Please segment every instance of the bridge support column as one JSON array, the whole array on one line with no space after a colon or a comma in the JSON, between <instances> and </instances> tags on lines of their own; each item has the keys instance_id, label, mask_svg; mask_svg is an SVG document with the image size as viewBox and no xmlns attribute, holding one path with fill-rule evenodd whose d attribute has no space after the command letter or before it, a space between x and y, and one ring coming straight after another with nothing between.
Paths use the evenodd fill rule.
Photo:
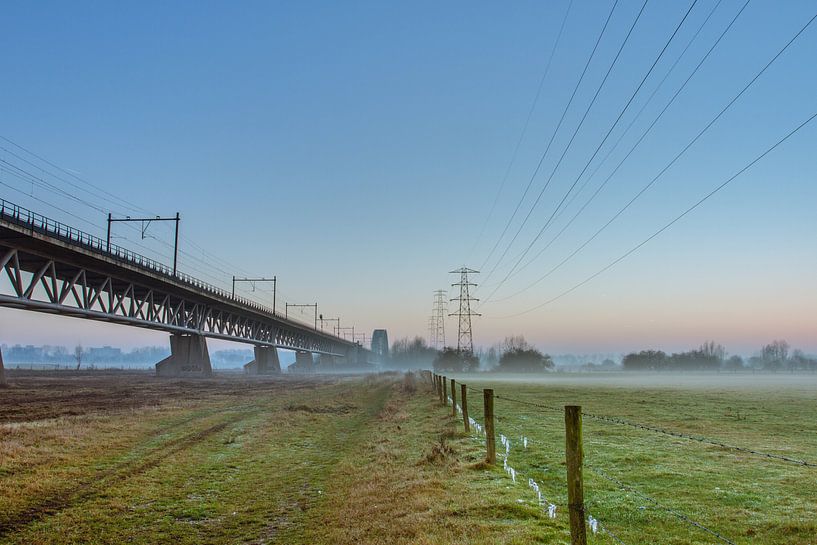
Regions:
<instances>
[{"instance_id":1,"label":"bridge support column","mask_svg":"<svg viewBox=\"0 0 817 545\"><path fill-rule=\"evenodd\" d=\"M262 346L254 346L254 360L244 365L244 369L247 374L254 375L280 374L281 370L280 363L276 347Z\"/></svg>"},{"instance_id":2,"label":"bridge support column","mask_svg":"<svg viewBox=\"0 0 817 545\"><path fill-rule=\"evenodd\" d=\"M313 353L306 351L296 351L296 359L295 363L291 365L289 369L293 372L312 372L314 369Z\"/></svg>"},{"instance_id":3,"label":"bridge support column","mask_svg":"<svg viewBox=\"0 0 817 545\"><path fill-rule=\"evenodd\" d=\"M345 358L344 367L355 368L366 367L367 363L363 355L363 351L357 346L347 349L346 357Z\"/></svg>"},{"instance_id":4,"label":"bridge support column","mask_svg":"<svg viewBox=\"0 0 817 545\"><path fill-rule=\"evenodd\" d=\"M328 354L320 354L318 361L320 367L325 370L333 370L336 366L336 360L334 355Z\"/></svg>"},{"instance_id":5,"label":"bridge support column","mask_svg":"<svg viewBox=\"0 0 817 545\"><path fill-rule=\"evenodd\" d=\"M201 335L170 334L171 355L156 364L156 375L162 377L207 377L212 376L212 369L205 337Z\"/></svg>"},{"instance_id":6,"label":"bridge support column","mask_svg":"<svg viewBox=\"0 0 817 545\"><path fill-rule=\"evenodd\" d=\"M6 381L4 365L2 354L2 349L0 349L0 387L3 387L7 385L7 381Z\"/></svg>"}]
</instances>

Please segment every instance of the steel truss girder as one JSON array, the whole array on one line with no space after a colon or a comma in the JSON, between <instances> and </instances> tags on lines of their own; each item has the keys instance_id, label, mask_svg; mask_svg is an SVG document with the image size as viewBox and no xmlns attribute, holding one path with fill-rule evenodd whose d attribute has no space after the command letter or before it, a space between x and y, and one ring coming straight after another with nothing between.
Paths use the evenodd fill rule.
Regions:
<instances>
[{"instance_id":1,"label":"steel truss girder","mask_svg":"<svg viewBox=\"0 0 817 545\"><path fill-rule=\"evenodd\" d=\"M338 355L345 355L342 347L321 335L314 335L283 324L224 308L212 303L157 290L134 282L28 252L24 249L1 247L0 266L9 280L10 290L0 287L0 306L24 309L155 329L175 333L199 334L209 337L250 343L257 345Z\"/></svg>"}]
</instances>

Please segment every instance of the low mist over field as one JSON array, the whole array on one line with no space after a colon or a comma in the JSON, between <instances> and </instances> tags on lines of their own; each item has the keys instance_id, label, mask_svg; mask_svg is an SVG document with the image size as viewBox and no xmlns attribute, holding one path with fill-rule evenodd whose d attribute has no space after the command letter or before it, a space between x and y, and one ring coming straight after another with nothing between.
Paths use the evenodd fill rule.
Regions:
<instances>
[{"instance_id":1,"label":"low mist over field","mask_svg":"<svg viewBox=\"0 0 817 545\"><path fill-rule=\"evenodd\" d=\"M622 388L630 389L638 388L715 390L752 390L760 400L765 393L789 390L817 393L817 373L774 373L749 371L738 373L684 373L662 372L606 372L588 373L556 372L538 375L511 373L480 373L464 374L452 373L450 377L465 381L472 381L482 384L506 383L513 384L533 384L541 386L576 386Z\"/></svg>"},{"instance_id":2,"label":"low mist over field","mask_svg":"<svg viewBox=\"0 0 817 545\"><path fill-rule=\"evenodd\" d=\"M75 2L3 2L2 6L0 110L0 545L817 545L817 0L585 0L433 2L332 1L284 2Z\"/></svg>"}]
</instances>

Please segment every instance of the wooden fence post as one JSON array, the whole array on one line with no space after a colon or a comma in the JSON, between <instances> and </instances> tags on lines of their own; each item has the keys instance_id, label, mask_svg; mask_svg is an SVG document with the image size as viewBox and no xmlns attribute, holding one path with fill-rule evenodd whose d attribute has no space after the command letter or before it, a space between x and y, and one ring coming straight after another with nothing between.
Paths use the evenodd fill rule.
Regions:
<instances>
[{"instance_id":1,"label":"wooden fence post","mask_svg":"<svg viewBox=\"0 0 817 545\"><path fill-rule=\"evenodd\" d=\"M461 394L461 407L463 416L464 428L465 432L468 433L470 432L470 426L468 413L467 400L467 388L466 384L460 384Z\"/></svg>"},{"instance_id":2,"label":"wooden fence post","mask_svg":"<svg viewBox=\"0 0 817 545\"><path fill-rule=\"evenodd\" d=\"M484 415L486 438L486 463L493 465L496 463L495 430L494 423L494 389L483 389L484 399Z\"/></svg>"},{"instance_id":3,"label":"wooden fence post","mask_svg":"<svg viewBox=\"0 0 817 545\"><path fill-rule=\"evenodd\" d=\"M452 417L457 417L457 405L456 388L456 384L455 379L450 379L451 392L452 404Z\"/></svg>"},{"instance_id":4,"label":"wooden fence post","mask_svg":"<svg viewBox=\"0 0 817 545\"><path fill-rule=\"evenodd\" d=\"M572 545L586 545L585 509L583 495L583 470L582 419L580 406L565 406L566 456L569 516Z\"/></svg>"},{"instance_id":5,"label":"wooden fence post","mask_svg":"<svg viewBox=\"0 0 817 545\"><path fill-rule=\"evenodd\" d=\"M447 382L448 380L446 376L443 376L442 379L441 402L445 405L447 405L447 400L448 394L447 389L448 387Z\"/></svg>"}]
</instances>

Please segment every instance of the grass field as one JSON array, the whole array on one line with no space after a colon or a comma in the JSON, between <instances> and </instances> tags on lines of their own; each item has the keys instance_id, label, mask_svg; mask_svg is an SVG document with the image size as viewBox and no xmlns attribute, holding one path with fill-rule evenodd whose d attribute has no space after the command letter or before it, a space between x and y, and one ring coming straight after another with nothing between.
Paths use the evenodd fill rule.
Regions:
<instances>
[{"instance_id":1,"label":"grass field","mask_svg":"<svg viewBox=\"0 0 817 545\"><path fill-rule=\"evenodd\" d=\"M482 456L473 439L455 435L453 422L427 389L396 375L337 378L284 377L250 381L239 376L197 381L158 380L147 374L10 373L12 387L0 390L0 543L32 544L277 543L286 544L549 543L554 531L534 507L518 505L525 490L505 490L503 474L468 468Z\"/></svg>"},{"instance_id":2,"label":"grass field","mask_svg":"<svg viewBox=\"0 0 817 545\"><path fill-rule=\"evenodd\" d=\"M509 460L525 477L515 484L500 467L484 468L484 444L474 435L468 435L427 387L398 375L335 378L287 376L253 381L237 376L198 381L161 380L140 373L11 373L12 387L0 391L0 543L90 543L473 544L569 543L564 490L563 422L561 414L497 399L497 428L514 442ZM739 543L817 544L815 470L736 453L621 426L585 420L586 461ZM462 378L474 387L493 386L499 395L553 405L576 401L591 411L719 438L732 443L813 460L817 457L814 417L815 377L784 385L725 387L702 383L669 387L656 384L553 379L537 384L482 375ZM626 543L718 543L717 539L683 523L587 471L586 494L590 511ZM546 497L560 506L555 520L549 519L526 484L529 476L541 483ZM480 397L470 395L471 415L481 420ZM590 536L591 543L613 543L607 535ZM527 451L518 444L521 434L531 439Z\"/></svg>"},{"instance_id":3,"label":"grass field","mask_svg":"<svg viewBox=\"0 0 817 545\"><path fill-rule=\"evenodd\" d=\"M817 543L817 469L586 417L583 424L585 455L585 497L589 512L625 543L660 544L734 543L807 545ZM511 439L510 465L524 475L522 489L530 476L542 485L542 492L561 512L555 522L562 528L567 524L564 454L564 413L518 403L511 399L555 407L577 403L588 413L622 418L633 422L719 440L728 444L817 463L817 376L765 375L701 375L692 377L611 375L606 377L552 377L536 383L527 378L494 377L483 375L453 377L475 388L494 387L497 431ZM482 396L472 392L468 402L471 415L482 421ZM721 535L725 541L680 519L657 504L684 515ZM595 543L615 543L611 537L600 533L589 540ZM522 447L521 436L530 438L527 450Z\"/></svg>"}]
</instances>

